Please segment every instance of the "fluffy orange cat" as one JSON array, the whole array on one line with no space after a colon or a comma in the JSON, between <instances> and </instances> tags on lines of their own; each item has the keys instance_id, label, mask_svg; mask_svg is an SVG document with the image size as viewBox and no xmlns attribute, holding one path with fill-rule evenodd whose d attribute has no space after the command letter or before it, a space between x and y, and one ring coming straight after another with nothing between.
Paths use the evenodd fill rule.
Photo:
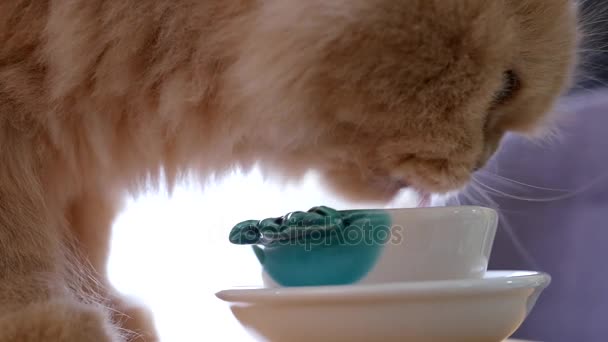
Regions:
<instances>
[{"instance_id":1,"label":"fluffy orange cat","mask_svg":"<svg viewBox=\"0 0 608 342\"><path fill-rule=\"evenodd\" d=\"M131 338L157 340L146 310L131 305L113 290L105 275L111 224L126 192L134 192L163 173L171 184L188 172L204 178L236 167L247 168L258 162L266 169L286 177L297 177L310 169L318 170L336 192L355 200L386 200L406 185L422 192L447 192L464 186L471 174L490 157L506 131L531 131L544 119L558 96L568 85L575 63L578 40L577 13L573 0L166 0L5 0L0 2L0 341L120 341Z\"/></svg>"}]
</instances>

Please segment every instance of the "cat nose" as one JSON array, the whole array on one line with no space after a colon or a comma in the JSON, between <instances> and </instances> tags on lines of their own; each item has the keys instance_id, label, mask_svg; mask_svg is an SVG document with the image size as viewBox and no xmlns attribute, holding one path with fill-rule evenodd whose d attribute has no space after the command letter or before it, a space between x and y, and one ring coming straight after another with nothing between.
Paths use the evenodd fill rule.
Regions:
<instances>
[{"instance_id":1,"label":"cat nose","mask_svg":"<svg viewBox=\"0 0 608 342\"><path fill-rule=\"evenodd\" d=\"M471 171L472 173L476 172L480 170L484 167L487 162L489 158L487 151L476 160L474 165L472 166Z\"/></svg>"},{"instance_id":2,"label":"cat nose","mask_svg":"<svg viewBox=\"0 0 608 342\"><path fill-rule=\"evenodd\" d=\"M472 172L476 172L482 169L483 169L490 159L492 155L491 154L487 154L482 157L483 158L478 159L474 167L472 168Z\"/></svg>"},{"instance_id":3,"label":"cat nose","mask_svg":"<svg viewBox=\"0 0 608 342\"><path fill-rule=\"evenodd\" d=\"M472 169L472 172L476 172L482 169L487 163L491 158L495 152L498 146L494 145L490 145L485 148L482 155L480 156L475 165Z\"/></svg>"},{"instance_id":4,"label":"cat nose","mask_svg":"<svg viewBox=\"0 0 608 342\"><path fill-rule=\"evenodd\" d=\"M476 164L472 169L472 172L476 172L482 169L485 165L487 161L487 159L485 158L478 160Z\"/></svg>"}]
</instances>

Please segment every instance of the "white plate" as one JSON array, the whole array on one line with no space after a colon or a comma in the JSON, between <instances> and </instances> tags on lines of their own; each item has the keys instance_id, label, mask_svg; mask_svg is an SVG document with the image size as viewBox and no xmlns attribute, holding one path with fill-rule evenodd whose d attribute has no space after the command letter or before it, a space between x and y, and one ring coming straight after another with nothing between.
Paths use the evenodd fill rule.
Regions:
<instances>
[{"instance_id":1,"label":"white plate","mask_svg":"<svg viewBox=\"0 0 608 342\"><path fill-rule=\"evenodd\" d=\"M362 341L461 342L497 342L506 339L521 325L542 291L550 282L550 276L543 273L520 271L489 271L483 279L398 283L389 284L286 288L238 288L217 292L217 297L231 304L231 309L236 318L256 336L262 340L282 342Z\"/></svg>"}]
</instances>

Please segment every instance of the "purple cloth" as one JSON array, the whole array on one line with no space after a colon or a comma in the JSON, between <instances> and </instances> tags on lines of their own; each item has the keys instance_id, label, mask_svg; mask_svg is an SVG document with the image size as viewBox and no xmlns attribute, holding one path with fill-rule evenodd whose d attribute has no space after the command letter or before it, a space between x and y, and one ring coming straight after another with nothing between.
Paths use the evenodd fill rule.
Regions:
<instances>
[{"instance_id":1,"label":"purple cloth","mask_svg":"<svg viewBox=\"0 0 608 342\"><path fill-rule=\"evenodd\" d=\"M483 185L476 183L459 196L460 203L493 206L497 205L502 217L490 264L490 269L538 270L548 272L553 278L552 283L540 298L535 309L514 337L549 342L567 342L578 341L593 342L608 341L608 92L573 97L567 100L563 113L568 123L563 125L558 139L538 143L516 136L508 136L498 154L477 177ZM517 184L505 178L534 186ZM541 188L561 189L566 191L555 191ZM482 193L476 190L486 187Z\"/></svg>"}]
</instances>

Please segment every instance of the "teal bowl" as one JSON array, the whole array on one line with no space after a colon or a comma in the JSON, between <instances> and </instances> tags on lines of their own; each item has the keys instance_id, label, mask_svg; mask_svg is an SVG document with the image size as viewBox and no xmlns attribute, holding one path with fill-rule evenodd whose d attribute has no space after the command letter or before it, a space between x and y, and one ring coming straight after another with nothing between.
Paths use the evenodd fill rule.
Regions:
<instances>
[{"instance_id":1,"label":"teal bowl","mask_svg":"<svg viewBox=\"0 0 608 342\"><path fill-rule=\"evenodd\" d=\"M377 282L481 278L486 270L497 222L496 213L490 209L476 207L352 210L339 211L326 207L315 207L306 212L293 212L281 217L271 218L259 221L253 220L241 222L234 227L230 234L230 241L235 244L250 245L263 270L264 283L268 286L309 286L346 285L363 282Z\"/></svg>"}]
</instances>

